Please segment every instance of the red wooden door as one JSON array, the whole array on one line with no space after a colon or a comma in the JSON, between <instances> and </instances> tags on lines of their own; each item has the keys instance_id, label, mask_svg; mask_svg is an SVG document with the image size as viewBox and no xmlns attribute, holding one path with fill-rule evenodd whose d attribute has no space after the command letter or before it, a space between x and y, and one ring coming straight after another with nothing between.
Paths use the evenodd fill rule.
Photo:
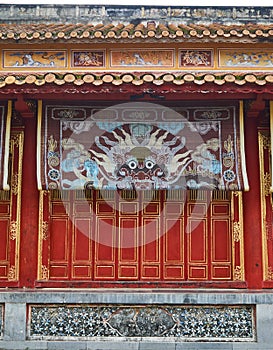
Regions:
<instances>
[{"instance_id":1,"label":"red wooden door","mask_svg":"<svg viewBox=\"0 0 273 350\"><path fill-rule=\"evenodd\" d=\"M81 191L43 192L41 201L44 214L40 225L43 229L40 234L39 267L39 280L49 283L76 281L80 283L121 282L126 285L153 283L162 284L171 282L224 281L243 280L242 239L234 236L234 224L239 217L237 205L227 192L220 195L216 192L202 191L173 191L135 192L94 191L87 194Z\"/></svg>"},{"instance_id":2,"label":"red wooden door","mask_svg":"<svg viewBox=\"0 0 273 350\"><path fill-rule=\"evenodd\" d=\"M23 132L19 131L13 131L11 135L10 146L10 164L9 175L10 191L0 191L0 272L0 286L17 286L19 282L19 273L20 237L21 203L22 166L23 136Z\"/></svg>"}]
</instances>

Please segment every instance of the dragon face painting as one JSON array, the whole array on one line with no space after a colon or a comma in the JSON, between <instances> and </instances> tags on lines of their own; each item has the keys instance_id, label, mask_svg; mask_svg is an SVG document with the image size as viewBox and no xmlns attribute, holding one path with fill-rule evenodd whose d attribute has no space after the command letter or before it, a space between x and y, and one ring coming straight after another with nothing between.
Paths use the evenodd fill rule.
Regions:
<instances>
[{"instance_id":1,"label":"dragon face painting","mask_svg":"<svg viewBox=\"0 0 273 350\"><path fill-rule=\"evenodd\" d=\"M93 146L90 150L91 158L99 167L99 171L104 181L107 181L110 188L125 189L147 190L154 189L165 189L169 188L170 184L176 183L180 178L184 170L191 161L190 154L192 150L186 150L185 145L185 139L178 136L174 136L169 132L151 125L141 124L133 124L129 125L125 125L101 136L96 138Z\"/></svg>"},{"instance_id":2,"label":"dragon face painting","mask_svg":"<svg viewBox=\"0 0 273 350\"><path fill-rule=\"evenodd\" d=\"M50 105L46 106L42 124L41 178L41 187L45 189L59 189L76 190L86 188L90 189L121 190L167 190L178 189L241 190L243 186L242 156L240 146L238 108L234 105L219 104L219 106L197 106L185 105L179 113L166 107L147 103L148 104L123 104L99 110L87 105L74 106Z\"/></svg>"}]
</instances>

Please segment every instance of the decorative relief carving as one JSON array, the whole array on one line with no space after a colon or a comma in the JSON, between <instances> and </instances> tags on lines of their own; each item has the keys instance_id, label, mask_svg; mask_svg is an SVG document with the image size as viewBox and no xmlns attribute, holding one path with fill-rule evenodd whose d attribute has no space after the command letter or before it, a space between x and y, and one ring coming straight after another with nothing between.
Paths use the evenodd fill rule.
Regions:
<instances>
[{"instance_id":1,"label":"decorative relief carving","mask_svg":"<svg viewBox=\"0 0 273 350\"><path fill-rule=\"evenodd\" d=\"M272 281L273 279L273 271L272 267L269 266L267 270L266 277L266 279Z\"/></svg>"},{"instance_id":2,"label":"decorative relief carving","mask_svg":"<svg viewBox=\"0 0 273 350\"><path fill-rule=\"evenodd\" d=\"M236 266L234 269L234 281L242 281L243 279L243 271L241 266Z\"/></svg>"},{"instance_id":3,"label":"decorative relief carving","mask_svg":"<svg viewBox=\"0 0 273 350\"><path fill-rule=\"evenodd\" d=\"M43 264L41 268L42 272L42 280L48 280L49 272L48 268L44 265Z\"/></svg>"},{"instance_id":4,"label":"decorative relief carving","mask_svg":"<svg viewBox=\"0 0 273 350\"><path fill-rule=\"evenodd\" d=\"M11 221L10 226L10 231L9 236L11 240L15 240L17 237L18 228L18 224L17 221Z\"/></svg>"},{"instance_id":5,"label":"decorative relief carving","mask_svg":"<svg viewBox=\"0 0 273 350\"><path fill-rule=\"evenodd\" d=\"M48 238L48 227L49 225L47 221L43 221L42 224L42 238L43 240L47 240Z\"/></svg>"},{"instance_id":6,"label":"decorative relief carving","mask_svg":"<svg viewBox=\"0 0 273 350\"><path fill-rule=\"evenodd\" d=\"M12 176L11 183L11 192L15 195L19 194L18 193L19 176L19 174L18 173L14 173Z\"/></svg>"},{"instance_id":7,"label":"decorative relief carving","mask_svg":"<svg viewBox=\"0 0 273 350\"><path fill-rule=\"evenodd\" d=\"M270 151L271 144L270 137L265 135L261 133L260 132L261 142L262 140L262 145L264 149L269 149Z\"/></svg>"},{"instance_id":8,"label":"decorative relief carving","mask_svg":"<svg viewBox=\"0 0 273 350\"><path fill-rule=\"evenodd\" d=\"M16 279L16 268L13 264L12 266L10 266L8 274L8 280L11 281Z\"/></svg>"},{"instance_id":9,"label":"decorative relief carving","mask_svg":"<svg viewBox=\"0 0 273 350\"><path fill-rule=\"evenodd\" d=\"M31 306L30 333L30 337L37 339L46 337L50 338L77 337L167 337L173 337L190 340L202 339L202 341L245 340L254 340L253 307L249 306L225 306L221 307L209 306L130 306L122 307L113 305L111 306L99 306L95 305L81 306L75 306L65 305L60 307L51 305L49 306Z\"/></svg>"},{"instance_id":10,"label":"decorative relief carving","mask_svg":"<svg viewBox=\"0 0 273 350\"><path fill-rule=\"evenodd\" d=\"M264 188L264 192L265 196L267 196L271 194L270 188L271 186L271 177L270 173L266 173L268 172L264 173L263 180Z\"/></svg>"},{"instance_id":11,"label":"decorative relief carving","mask_svg":"<svg viewBox=\"0 0 273 350\"><path fill-rule=\"evenodd\" d=\"M11 143L11 147L13 147L14 144L14 146L19 147L21 140L21 135L19 134L12 134L11 136L11 140L13 143L13 145Z\"/></svg>"},{"instance_id":12,"label":"decorative relief carving","mask_svg":"<svg viewBox=\"0 0 273 350\"><path fill-rule=\"evenodd\" d=\"M240 241L242 232L241 231L241 227L240 222L234 222L233 225L233 238L234 242L238 242Z\"/></svg>"}]
</instances>

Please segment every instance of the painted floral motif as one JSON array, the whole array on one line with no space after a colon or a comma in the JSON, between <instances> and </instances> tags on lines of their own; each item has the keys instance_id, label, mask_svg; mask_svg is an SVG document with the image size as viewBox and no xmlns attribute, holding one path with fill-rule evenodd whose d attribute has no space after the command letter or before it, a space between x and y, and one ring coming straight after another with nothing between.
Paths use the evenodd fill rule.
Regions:
<instances>
[{"instance_id":1,"label":"painted floral motif","mask_svg":"<svg viewBox=\"0 0 273 350\"><path fill-rule=\"evenodd\" d=\"M31 306L30 337L33 339L42 338L83 337L173 337L191 340L200 339L210 341L221 341L228 340L232 341L243 340L254 340L253 308L248 306L237 307L229 306L222 307L206 306L199 307L195 306L128 306L124 307L114 306L72 306L66 305L61 307L55 306L41 307Z\"/></svg>"},{"instance_id":2,"label":"painted floral motif","mask_svg":"<svg viewBox=\"0 0 273 350\"><path fill-rule=\"evenodd\" d=\"M235 67L273 67L273 51L271 50L256 51L236 50L219 50L220 60L220 66Z\"/></svg>"}]
</instances>

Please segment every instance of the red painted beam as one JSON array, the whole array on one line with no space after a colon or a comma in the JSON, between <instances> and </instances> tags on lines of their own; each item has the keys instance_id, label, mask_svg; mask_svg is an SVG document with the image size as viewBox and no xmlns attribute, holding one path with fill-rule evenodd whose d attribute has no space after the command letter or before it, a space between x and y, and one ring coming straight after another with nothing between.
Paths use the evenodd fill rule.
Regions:
<instances>
[{"instance_id":1,"label":"red painted beam","mask_svg":"<svg viewBox=\"0 0 273 350\"><path fill-rule=\"evenodd\" d=\"M246 160L250 190L251 191L243 193L244 223L244 232L245 254L245 265L246 279L249 289L262 289L262 241L261 224L260 205L259 158L257 122L257 118L250 118L252 117L246 119L247 129L245 135Z\"/></svg>"},{"instance_id":2,"label":"red painted beam","mask_svg":"<svg viewBox=\"0 0 273 350\"><path fill-rule=\"evenodd\" d=\"M34 118L25 118L25 135L23 165L22 194L22 209L21 216L22 220L21 225L20 254L20 287L34 287L34 281L36 280L37 272L37 262L38 240L38 229L39 207L39 194L37 189L36 172L36 122Z\"/></svg>"}]
</instances>

